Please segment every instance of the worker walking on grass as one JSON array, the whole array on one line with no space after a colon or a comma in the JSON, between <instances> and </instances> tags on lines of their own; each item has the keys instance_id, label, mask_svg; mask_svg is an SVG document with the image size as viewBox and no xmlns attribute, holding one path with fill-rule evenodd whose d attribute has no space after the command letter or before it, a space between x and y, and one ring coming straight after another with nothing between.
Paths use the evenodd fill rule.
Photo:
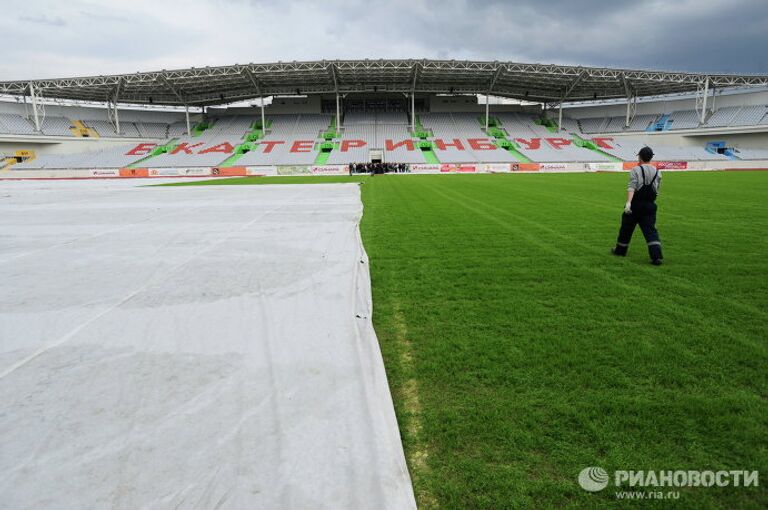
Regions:
<instances>
[{"instance_id":1,"label":"worker walking on grass","mask_svg":"<svg viewBox=\"0 0 768 510\"><path fill-rule=\"evenodd\" d=\"M652 149L646 146L638 152L639 165L631 169L627 193L627 199L622 216L621 225L616 245L612 250L613 255L626 256L635 227L639 225L647 244L652 265L661 265L663 260L660 240L658 232L655 227L657 207L655 202L658 195L661 182L661 172L649 164L654 156Z\"/></svg>"}]
</instances>

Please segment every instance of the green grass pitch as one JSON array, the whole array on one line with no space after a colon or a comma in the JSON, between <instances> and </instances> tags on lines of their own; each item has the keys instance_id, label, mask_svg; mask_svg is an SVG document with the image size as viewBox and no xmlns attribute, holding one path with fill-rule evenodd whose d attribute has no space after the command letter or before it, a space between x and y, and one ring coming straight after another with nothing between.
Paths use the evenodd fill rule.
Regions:
<instances>
[{"instance_id":1,"label":"green grass pitch","mask_svg":"<svg viewBox=\"0 0 768 510\"><path fill-rule=\"evenodd\" d=\"M758 488L682 488L679 500L636 503L678 508L768 508L768 307L768 172L665 173L657 223L663 244L665 265L651 267L639 228L626 259L608 254L616 238L625 197L626 174L387 176L360 179L365 210L361 228L370 261L375 312L374 322L382 349L416 495L421 508L610 508L628 505L616 499L611 488L596 494L584 492L575 481L580 470L591 465L613 470L760 470L764 478ZM216 180L219 184L279 182L268 179Z\"/></svg>"}]
</instances>

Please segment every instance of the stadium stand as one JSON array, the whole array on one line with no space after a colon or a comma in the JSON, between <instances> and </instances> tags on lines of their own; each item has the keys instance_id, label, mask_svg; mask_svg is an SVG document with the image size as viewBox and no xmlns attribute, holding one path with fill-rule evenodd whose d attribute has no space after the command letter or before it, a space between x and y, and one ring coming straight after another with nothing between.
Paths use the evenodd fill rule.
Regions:
<instances>
[{"instance_id":1,"label":"stadium stand","mask_svg":"<svg viewBox=\"0 0 768 510\"><path fill-rule=\"evenodd\" d=\"M330 164L345 164L366 162L370 161L370 150L383 150L385 160L406 163L425 163L424 158L409 130L407 113L399 112L351 112L345 115L342 138L339 148L332 151L327 161ZM365 146L358 146L357 140L365 141Z\"/></svg>"},{"instance_id":2,"label":"stadium stand","mask_svg":"<svg viewBox=\"0 0 768 510\"><path fill-rule=\"evenodd\" d=\"M187 134L187 129L185 121L177 121L168 125L167 132L167 136L170 138L174 138L182 136Z\"/></svg>"},{"instance_id":3,"label":"stadium stand","mask_svg":"<svg viewBox=\"0 0 768 510\"><path fill-rule=\"evenodd\" d=\"M52 136L74 136L71 130L74 124L70 120L63 117L53 116L46 116L41 121L40 126L42 134Z\"/></svg>"},{"instance_id":4,"label":"stadium stand","mask_svg":"<svg viewBox=\"0 0 768 510\"><path fill-rule=\"evenodd\" d=\"M135 125L139 133L142 138L151 138L164 139L169 137L169 125L164 123L154 122L136 122Z\"/></svg>"},{"instance_id":5,"label":"stadium stand","mask_svg":"<svg viewBox=\"0 0 768 510\"><path fill-rule=\"evenodd\" d=\"M242 138L257 118L249 116L230 116L228 117L221 117L213 119L211 126L205 130L201 136L203 140L207 141L218 136L222 136L237 137L234 139L238 140Z\"/></svg>"},{"instance_id":6,"label":"stadium stand","mask_svg":"<svg viewBox=\"0 0 768 510\"><path fill-rule=\"evenodd\" d=\"M154 156L150 161L152 167L209 167L216 166L230 156L234 149L233 143L220 135L215 136L181 137L177 142L175 148L165 153Z\"/></svg>"},{"instance_id":7,"label":"stadium stand","mask_svg":"<svg viewBox=\"0 0 768 510\"><path fill-rule=\"evenodd\" d=\"M605 117L600 117L598 118L584 118L579 120L578 123L580 126L581 132L587 134L608 132L604 129L608 122L608 119Z\"/></svg>"},{"instance_id":8,"label":"stadium stand","mask_svg":"<svg viewBox=\"0 0 768 510\"><path fill-rule=\"evenodd\" d=\"M360 139L360 133L345 133L340 144L340 148L341 149L332 151L327 161L328 164L346 164L360 162L366 162L370 161L370 148L366 146L363 147L346 145L345 147L341 147L341 145L348 142L348 136Z\"/></svg>"},{"instance_id":9,"label":"stadium stand","mask_svg":"<svg viewBox=\"0 0 768 510\"><path fill-rule=\"evenodd\" d=\"M617 132L625 130L626 117L618 116L614 116L612 117L608 117L605 125L603 129L605 133L606 132Z\"/></svg>"},{"instance_id":10,"label":"stadium stand","mask_svg":"<svg viewBox=\"0 0 768 510\"><path fill-rule=\"evenodd\" d=\"M475 156L462 139L471 138L486 137L475 119L474 126L470 126L472 120L467 120L465 115L455 114L458 119L458 126L453 113L427 113L420 116L423 127L432 131L432 135L429 139L434 142L434 151L440 163L465 163L478 161Z\"/></svg>"},{"instance_id":11,"label":"stadium stand","mask_svg":"<svg viewBox=\"0 0 768 510\"><path fill-rule=\"evenodd\" d=\"M328 113L268 113L266 131L257 130L262 118L252 113L235 115L215 110L204 123L192 122L193 136L188 136L186 122L178 119L178 113L133 110L122 112L120 136L116 134L104 111L74 110L69 114L61 107L41 120L41 135L60 137L95 136L81 133L86 127L105 139L118 137L151 140L153 144L138 152L130 152L136 145L117 146L78 154L39 154L37 158L13 165L13 169L119 168L141 161L149 167L213 167L223 165L261 166L365 163L381 151L383 161L394 163L510 163L531 161L543 163L633 161L638 147L648 144L657 149L658 159L688 161L717 161L727 159L760 159L767 155L759 149L717 151L700 146L680 144L661 138L638 136L617 136L608 147L592 147L579 139L605 138L600 134L630 131L700 129L698 111L682 109L666 113L636 115L624 130L625 116L584 117L579 119L563 116L563 129L533 113L501 111L492 114L491 130L485 131L483 114L479 112L423 112L416 117L417 131L426 131L426 143L411 132L409 115L401 111L348 111L336 133L333 129L335 116ZM754 126L768 122L768 105L725 106L712 113L706 125L719 127ZM0 134L36 135L31 121L18 113L0 112ZM168 151L151 153L153 147L170 143Z\"/></svg>"},{"instance_id":12,"label":"stadium stand","mask_svg":"<svg viewBox=\"0 0 768 510\"><path fill-rule=\"evenodd\" d=\"M736 115L741 109L741 107L726 107L716 110L707 121L707 125L711 127L725 127L730 126Z\"/></svg>"},{"instance_id":13,"label":"stadium stand","mask_svg":"<svg viewBox=\"0 0 768 510\"><path fill-rule=\"evenodd\" d=\"M13 170L69 169L85 169L118 168L127 166L141 158L141 156L126 154L136 146L132 144L102 149L97 151L68 154L47 154L39 155L33 159L18 163L13 166Z\"/></svg>"},{"instance_id":14,"label":"stadium stand","mask_svg":"<svg viewBox=\"0 0 768 510\"><path fill-rule=\"evenodd\" d=\"M699 127L700 119L698 112L694 110L684 110L682 111L675 111L671 113L669 118L667 121L667 129L673 130L676 129L693 129Z\"/></svg>"},{"instance_id":15,"label":"stadium stand","mask_svg":"<svg viewBox=\"0 0 768 510\"><path fill-rule=\"evenodd\" d=\"M733 151L734 154L737 158L745 160L768 160L768 149L746 149L734 148Z\"/></svg>"},{"instance_id":16,"label":"stadium stand","mask_svg":"<svg viewBox=\"0 0 768 510\"><path fill-rule=\"evenodd\" d=\"M629 128L625 128L626 116L599 117L593 118L585 118L581 119L577 122L580 127L580 132L585 134L606 133L624 131L646 131L658 118L659 114L643 114L641 115L636 115L630 122Z\"/></svg>"},{"instance_id":17,"label":"stadium stand","mask_svg":"<svg viewBox=\"0 0 768 510\"><path fill-rule=\"evenodd\" d=\"M726 107L718 109L712 113L704 124L700 125L700 113L693 109L673 111L666 114L645 114L635 116L630 123L629 129L624 127L625 116L581 118L575 121L578 127L578 131L585 134L610 133L624 131L640 131L671 130L745 126L768 125L768 105L756 105L758 106ZM569 125L573 126L572 120L568 119ZM566 118L564 118L564 127L566 124ZM575 131L569 127L568 131ZM654 125L658 124L658 128Z\"/></svg>"},{"instance_id":18,"label":"stadium stand","mask_svg":"<svg viewBox=\"0 0 768 510\"><path fill-rule=\"evenodd\" d=\"M0 113L0 132L9 134L26 135L30 135L35 134L34 125L29 121L20 115L11 113Z\"/></svg>"},{"instance_id":19,"label":"stadium stand","mask_svg":"<svg viewBox=\"0 0 768 510\"><path fill-rule=\"evenodd\" d=\"M137 138L142 137L135 125L130 122L120 122L120 129L121 131L119 135L115 132L115 129L109 121L103 120L84 120L82 124L93 129L102 137L122 137Z\"/></svg>"},{"instance_id":20,"label":"stadium stand","mask_svg":"<svg viewBox=\"0 0 768 510\"><path fill-rule=\"evenodd\" d=\"M737 112L730 124L732 126L751 126L768 123L768 105L759 105L755 106L744 106Z\"/></svg>"},{"instance_id":21,"label":"stadium stand","mask_svg":"<svg viewBox=\"0 0 768 510\"><path fill-rule=\"evenodd\" d=\"M593 151L580 147L574 143L570 136L561 132L552 132L542 125L535 124L535 117L514 113L501 113L496 116L500 121L504 129L508 134L510 139L518 145L518 151L533 161L548 162L559 162L578 161L593 162L610 161L609 157L599 152Z\"/></svg>"},{"instance_id":22,"label":"stadium stand","mask_svg":"<svg viewBox=\"0 0 768 510\"><path fill-rule=\"evenodd\" d=\"M561 128L565 131L571 133L580 133L581 131L577 120L573 119L569 117L563 117L563 120Z\"/></svg>"},{"instance_id":23,"label":"stadium stand","mask_svg":"<svg viewBox=\"0 0 768 510\"><path fill-rule=\"evenodd\" d=\"M639 148L648 145L652 147L656 155L654 159L664 161L708 161L725 160L730 159L723 155L710 153L702 146L678 146L660 143L659 140L646 137L623 136L614 138L595 138L596 144L606 152L625 161L636 161Z\"/></svg>"},{"instance_id":24,"label":"stadium stand","mask_svg":"<svg viewBox=\"0 0 768 510\"><path fill-rule=\"evenodd\" d=\"M643 114L641 115L636 115L630 122L629 129L628 127L627 131L646 131L653 122L655 122L658 117L658 114Z\"/></svg>"},{"instance_id":25,"label":"stadium stand","mask_svg":"<svg viewBox=\"0 0 768 510\"><path fill-rule=\"evenodd\" d=\"M316 141L311 139L304 140L292 139L288 141L269 136L262 140L260 140L256 150L249 151L241 158L237 161L238 165L309 165L313 164L317 156L317 152L315 151Z\"/></svg>"}]
</instances>

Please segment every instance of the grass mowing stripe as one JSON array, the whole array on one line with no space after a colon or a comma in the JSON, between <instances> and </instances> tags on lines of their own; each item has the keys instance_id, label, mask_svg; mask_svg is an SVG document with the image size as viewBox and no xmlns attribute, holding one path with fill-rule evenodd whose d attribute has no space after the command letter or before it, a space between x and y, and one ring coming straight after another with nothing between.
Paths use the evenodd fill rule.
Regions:
<instances>
[{"instance_id":1,"label":"grass mowing stripe","mask_svg":"<svg viewBox=\"0 0 768 510\"><path fill-rule=\"evenodd\" d=\"M741 302L727 297L715 294L704 287L691 285L687 283L684 279L664 273L665 282L675 284L672 286L700 293L705 293L716 299L720 303L725 302L733 307L742 309L761 317L768 318L768 314L750 304ZM607 252L607 248L601 249L591 244L584 243L574 236L557 232L537 222L533 222L524 217L519 215L515 215L516 220L528 223L532 226L546 231L546 232L560 237L574 244L580 245L586 250L594 252L599 255L605 255ZM651 281L659 274L660 269L650 267L647 265L638 265L637 270L645 273ZM505 215L509 215L510 213L499 208L485 204L487 208L495 210L498 214ZM642 237L640 232L636 232L636 237L635 245L640 244L644 249ZM493 189L487 192L491 195L498 192ZM689 312L693 312L693 316L696 316L698 311L689 309ZM609 246L611 242L606 242L603 246ZM468 197L467 198L478 203L484 204Z\"/></svg>"},{"instance_id":2,"label":"grass mowing stripe","mask_svg":"<svg viewBox=\"0 0 768 510\"><path fill-rule=\"evenodd\" d=\"M611 245L610 239L600 246L585 243L575 236L559 232L540 223L532 221L521 215L514 214L502 208L489 205L464 193L461 197L474 202L494 211L503 216L511 216L516 220L530 225L535 228L543 230L549 234L559 237L576 245L580 245L586 250L602 255L607 254L607 247ZM768 313L764 312L756 307L749 304L716 294L703 287L689 284L684 279L671 274L665 274L665 281L675 283L677 287L691 291L710 294L710 296L737 308L743 309L751 313L768 319ZM659 269L646 266L638 266L638 271L643 271L650 279L659 274ZM635 232L635 246L644 242L640 232ZM502 196L498 190L485 190L487 196L497 195ZM534 207L536 202L524 197L522 201L527 201ZM476 189L466 185L465 192L469 189ZM712 225L711 221L706 223Z\"/></svg>"},{"instance_id":3,"label":"grass mowing stripe","mask_svg":"<svg viewBox=\"0 0 768 510\"><path fill-rule=\"evenodd\" d=\"M701 322L709 324L725 337L735 340L740 340L747 337L726 326L722 325L708 316L701 313L694 307L689 306L683 301L672 302L665 296L662 301L657 296L656 301L660 304L665 305L675 304L675 314L681 319L697 318ZM483 209L494 209L503 214L505 212L472 198L466 194L457 195L452 192L448 192L440 186L435 186L434 190L455 203L498 224L505 229L521 232L526 231L521 229L510 229L510 223L501 221L495 215L483 212ZM639 295L652 296L655 292L646 286L636 285L629 285L625 282L611 275L605 270L577 263L582 271L588 272L605 279L612 284ZM549 244L539 240L534 236L524 235L524 238L532 244L542 247L543 249L559 256L563 256L567 254L564 250L554 249L555 243ZM520 215L514 218L534 227L561 237L576 244L583 244L576 241L569 235L557 233L539 223L530 221ZM652 271L657 268L640 267L639 270L646 272L650 279ZM461 200L477 203L479 207L471 207ZM602 251L603 255L608 259L607 251ZM597 251L592 247L586 246L591 251ZM437 190L442 188L442 192ZM453 199L450 194L454 195Z\"/></svg>"},{"instance_id":4,"label":"grass mowing stripe","mask_svg":"<svg viewBox=\"0 0 768 510\"><path fill-rule=\"evenodd\" d=\"M645 329L642 315L631 313L637 297L605 285L601 278L593 287L571 269L574 256L583 264L606 265L607 255L575 252L562 238L542 232L543 240L555 244L566 256L552 257L508 226L500 231L499 211L485 210L481 217L434 193L444 186L475 198L468 186L485 188L488 203L516 214L527 214L559 231L571 221L562 213L556 196L532 206L522 198L552 182L472 180L475 176L460 180L418 179L398 187L394 180L386 188L363 186L366 208L365 240L373 265L375 304L395 293L423 306L403 306L413 340L414 358L420 373L425 432L432 438L430 461L432 490L444 508L526 507L609 507L617 504L609 496L586 495L573 483L578 470L592 464L626 468L765 465L749 446L766 426L756 409L764 409L765 377L758 367L767 359L757 328L745 328L755 336L751 347L721 340L722 331L674 309L676 302L657 307L652 327ZM739 506L754 504L754 493L700 491L682 495L686 507ZM614 239L617 214L607 219L590 207L578 220L606 228L591 229L584 241ZM609 268L611 275L641 287L643 274L631 263ZM680 297L686 306L712 302L712 294ZM503 187L509 195L503 202L490 193ZM745 326L759 324L761 319L745 314ZM693 254L689 257L705 264L713 259ZM377 333L388 329L378 318ZM665 294L666 289L656 289L652 299ZM765 274L765 264L755 267L757 274ZM691 275L695 283L705 271Z\"/></svg>"}]
</instances>

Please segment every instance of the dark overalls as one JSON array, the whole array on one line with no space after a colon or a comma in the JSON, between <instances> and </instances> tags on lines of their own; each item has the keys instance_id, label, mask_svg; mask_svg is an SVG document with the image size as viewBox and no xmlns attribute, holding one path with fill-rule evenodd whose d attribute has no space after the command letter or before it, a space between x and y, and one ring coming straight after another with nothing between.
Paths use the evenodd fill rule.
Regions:
<instances>
[{"instance_id":1,"label":"dark overalls","mask_svg":"<svg viewBox=\"0 0 768 510\"><path fill-rule=\"evenodd\" d=\"M631 214L623 213L620 229L614 253L618 255L626 255L635 227L639 225L647 244L651 260L662 260L661 244L658 232L655 227L657 206L655 202L657 194L652 185L658 176L658 169L651 180L646 182L644 166L641 165L641 176L643 184L634 194L631 203Z\"/></svg>"}]
</instances>

